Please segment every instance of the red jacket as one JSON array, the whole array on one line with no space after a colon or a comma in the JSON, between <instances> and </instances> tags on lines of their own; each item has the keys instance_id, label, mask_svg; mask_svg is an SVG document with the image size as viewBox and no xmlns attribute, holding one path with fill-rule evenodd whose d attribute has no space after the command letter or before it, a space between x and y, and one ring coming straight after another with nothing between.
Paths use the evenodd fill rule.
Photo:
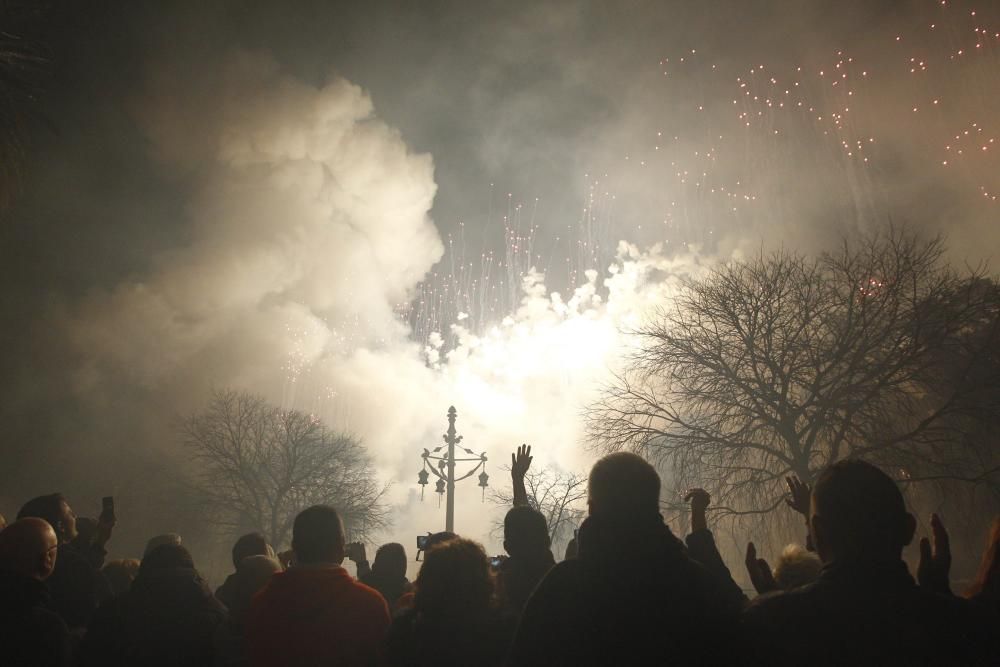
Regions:
<instances>
[{"instance_id":1,"label":"red jacket","mask_svg":"<svg viewBox=\"0 0 1000 667\"><path fill-rule=\"evenodd\" d=\"M266 587L255 596L248 613L246 624L246 640L251 665L255 667L275 667L366 666L383 664L383 643L390 621L387 605L383 597L373 589L358 582L341 567L300 566L273 575Z\"/></svg>"}]
</instances>

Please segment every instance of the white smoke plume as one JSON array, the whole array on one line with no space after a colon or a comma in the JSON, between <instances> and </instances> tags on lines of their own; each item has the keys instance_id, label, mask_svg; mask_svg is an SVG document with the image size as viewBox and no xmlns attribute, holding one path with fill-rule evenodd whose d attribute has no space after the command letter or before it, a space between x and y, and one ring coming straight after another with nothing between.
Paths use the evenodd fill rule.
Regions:
<instances>
[{"instance_id":1,"label":"white smoke plume","mask_svg":"<svg viewBox=\"0 0 1000 667\"><path fill-rule=\"evenodd\" d=\"M284 406L307 410L364 439L384 479L393 483L390 500L397 508L390 537L410 546L414 534L443 528L444 515L431 488L420 504L415 483L422 449L440 446L448 405L457 406L464 447L487 453L493 486L510 484L501 467L518 443L533 444L538 461L582 472L590 461L583 445L581 412L627 342L623 336L686 275L701 269L696 252L669 260L655 247L648 254L622 242L616 263L605 276L592 270L569 297L547 291L541 273L524 277L522 306L480 336L454 325L458 345L444 350L438 335L424 348L409 339L406 325L393 313L442 254L442 244L428 215L435 192L431 157L410 153L400 135L374 116L372 101L361 89L338 77L317 88L288 77L265 55L238 53L198 88L197 105L189 105L192 83L180 74L160 75L138 106L154 152L164 163L198 184L189 203L189 236L186 244L156 257L149 272L94 295L72 313L68 334L88 363L76 374L77 391L107 404L125 387L136 387L157 404L184 414L200 409L212 387L234 387L261 393ZM473 479L459 487L457 529L499 550L491 529L499 509L481 502ZM180 446L169 433L161 434L165 447Z\"/></svg>"}]
</instances>

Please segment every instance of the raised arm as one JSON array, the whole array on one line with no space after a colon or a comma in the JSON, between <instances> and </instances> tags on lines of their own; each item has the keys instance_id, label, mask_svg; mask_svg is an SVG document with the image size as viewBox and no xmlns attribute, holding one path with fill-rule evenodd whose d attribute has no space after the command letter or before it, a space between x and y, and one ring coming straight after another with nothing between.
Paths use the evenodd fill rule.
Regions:
<instances>
[{"instance_id":1,"label":"raised arm","mask_svg":"<svg viewBox=\"0 0 1000 667\"><path fill-rule=\"evenodd\" d=\"M714 541L714 537L707 526L706 511L711 501L710 493L700 488L692 488L685 495L684 500L690 503L691 515L691 531L686 540L689 556L703 566L719 583L721 590L732 603L734 608L738 608L746 601L746 597L733 579L731 573L722 558Z\"/></svg>"},{"instance_id":2,"label":"raised arm","mask_svg":"<svg viewBox=\"0 0 1000 667\"><path fill-rule=\"evenodd\" d=\"M933 541L923 538L919 541L920 551L920 557L917 572L917 578L920 586L941 594L952 595L950 584L950 570L952 558L950 547L950 538L938 514L932 514L930 519Z\"/></svg>"},{"instance_id":3,"label":"raised arm","mask_svg":"<svg viewBox=\"0 0 1000 667\"><path fill-rule=\"evenodd\" d=\"M803 516L806 524L806 547L808 551L813 552L815 551L812 540L809 522L811 488L808 484L804 483L794 474L785 478L789 491L785 499L786 504L795 511Z\"/></svg>"},{"instance_id":4,"label":"raised arm","mask_svg":"<svg viewBox=\"0 0 1000 667\"><path fill-rule=\"evenodd\" d=\"M528 497L525 482L526 475L532 461L531 452L531 447L523 444L512 455L511 471L513 494L513 507L529 506Z\"/></svg>"}]
</instances>

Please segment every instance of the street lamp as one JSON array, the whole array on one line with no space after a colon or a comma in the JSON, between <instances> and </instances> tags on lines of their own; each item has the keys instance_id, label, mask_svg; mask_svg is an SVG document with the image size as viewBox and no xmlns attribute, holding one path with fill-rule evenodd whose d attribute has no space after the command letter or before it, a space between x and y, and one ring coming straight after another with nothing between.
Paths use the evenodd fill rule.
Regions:
<instances>
[{"instance_id":1,"label":"street lamp","mask_svg":"<svg viewBox=\"0 0 1000 667\"><path fill-rule=\"evenodd\" d=\"M483 490L483 495L488 484L488 475L485 470L487 458L484 452L479 454L465 448L459 448L473 458L456 458L456 448L462 440L462 436L456 435L455 424L457 413L455 407L451 406L448 411L449 429L442 437L447 447L446 453L438 454L445 446L440 446L431 451L425 448L422 455L423 468L418 474L418 482L421 486L421 499L423 499L423 492L431 473L438 477L435 490L439 495L439 505L441 495L446 493L446 531L454 532L454 492L455 482L465 479L482 469L478 477L479 485ZM456 477L456 464L463 462L476 462L475 466L460 477Z\"/></svg>"}]
</instances>

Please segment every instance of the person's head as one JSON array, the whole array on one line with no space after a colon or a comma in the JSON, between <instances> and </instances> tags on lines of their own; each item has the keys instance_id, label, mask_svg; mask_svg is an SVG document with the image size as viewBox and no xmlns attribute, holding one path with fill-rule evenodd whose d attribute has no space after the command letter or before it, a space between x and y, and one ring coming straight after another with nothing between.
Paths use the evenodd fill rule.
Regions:
<instances>
[{"instance_id":1,"label":"person's head","mask_svg":"<svg viewBox=\"0 0 1000 667\"><path fill-rule=\"evenodd\" d=\"M403 546L398 543L387 543L377 549L372 566L372 574L378 577L388 579L405 579L407 567L407 555Z\"/></svg>"},{"instance_id":2,"label":"person's head","mask_svg":"<svg viewBox=\"0 0 1000 667\"><path fill-rule=\"evenodd\" d=\"M175 533L167 533L155 536L148 541L144 549L142 560L145 560L150 553L157 548L164 545L170 545L179 546L183 543L181 537Z\"/></svg>"},{"instance_id":3,"label":"person's head","mask_svg":"<svg viewBox=\"0 0 1000 667\"><path fill-rule=\"evenodd\" d=\"M426 552L425 561L415 581L414 609L431 617L462 618L488 610L493 590L493 582L488 559L481 545L466 539L457 537L435 545Z\"/></svg>"},{"instance_id":4,"label":"person's head","mask_svg":"<svg viewBox=\"0 0 1000 667\"><path fill-rule=\"evenodd\" d=\"M544 516L538 511L527 506L518 506L508 511L504 519L504 548L510 556L515 557L545 552L550 548L550 541L547 524Z\"/></svg>"},{"instance_id":5,"label":"person's head","mask_svg":"<svg viewBox=\"0 0 1000 667\"><path fill-rule=\"evenodd\" d=\"M30 499L17 514L18 519L33 517L44 519L54 529L60 544L70 542L77 536L76 523L76 516L63 495L59 492Z\"/></svg>"},{"instance_id":6,"label":"person's head","mask_svg":"<svg viewBox=\"0 0 1000 667\"><path fill-rule=\"evenodd\" d=\"M983 593L1000 598L1000 515L994 519L989 534L979 570L973 584L967 594L971 596Z\"/></svg>"},{"instance_id":7,"label":"person's head","mask_svg":"<svg viewBox=\"0 0 1000 667\"><path fill-rule=\"evenodd\" d=\"M137 577L142 577L160 571L176 569L187 569L194 570L195 566L191 555L185 547L179 544L166 543L158 546L149 551L142 559Z\"/></svg>"},{"instance_id":8,"label":"person's head","mask_svg":"<svg viewBox=\"0 0 1000 667\"><path fill-rule=\"evenodd\" d=\"M619 521L631 521L659 515L660 478L653 466L637 455L626 452L619 452L602 457L591 469L588 486L588 505L590 514L596 517Z\"/></svg>"},{"instance_id":9,"label":"person's head","mask_svg":"<svg viewBox=\"0 0 1000 667\"><path fill-rule=\"evenodd\" d=\"M109 585L113 594L118 595L127 591L138 573L140 566L140 561L136 559L120 559L110 561L102 568L102 572Z\"/></svg>"},{"instance_id":10,"label":"person's head","mask_svg":"<svg viewBox=\"0 0 1000 667\"><path fill-rule=\"evenodd\" d=\"M782 590L789 590L816 581L819 577L822 570L822 563L816 555L795 544L789 544L784 549L774 569L773 574L775 581Z\"/></svg>"},{"instance_id":11,"label":"person's head","mask_svg":"<svg viewBox=\"0 0 1000 667\"><path fill-rule=\"evenodd\" d=\"M59 542L55 532L47 521L36 517L28 517L17 520L0 532L0 568L42 581L50 576L55 567Z\"/></svg>"},{"instance_id":12,"label":"person's head","mask_svg":"<svg viewBox=\"0 0 1000 667\"><path fill-rule=\"evenodd\" d=\"M455 538L458 537L455 533L448 531L441 531L430 535L429 535L425 543L424 552L428 551L436 545Z\"/></svg>"},{"instance_id":13,"label":"person's head","mask_svg":"<svg viewBox=\"0 0 1000 667\"><path fill-rule=\"evenodd\" d=\"M811 528L817 552L824 563L840 560L896 560L900 558L902 549L911 542L916 526L915 518L908 513L901 493L892 479L876 467L860 460L843 460L827 467L817 477L811 496Z\"/></svg>"},{"instance_id":14,"label":"person's head","mask_svg":"<svg viewBox=\"0 0 1000 667\"><path fill-rule=\"evenodd\" d=\"M230 614L238 616L244 614L249 607L253 598L268 582L273 574L282 570L282 566L274 556L257 554L248 556L241 561L233 580L234 584L229 607Z\"/></svg>"},{"instance_id":15,"label":"person's head","mask_svg":"<svg viewBox=\"0 0 1000 667\"><path fill-rule=\"evenodd\" d=\"M274 557L275 553L263 535L259 533L250 533L240 537L235 543L232 549L232 561L235 569L239 569L240 563L245 559L251 556L261 555Z\"/></svg>"},{"instance_id":16,"label":"person's head","mask_svg":"<svg viewBox=\"0 0 1000 667\"><path fill-rule=\"evenodd\" d=\"M304 565L327 563L341 564L345 556L345 545L346 541L343 524L338 513L334 508L322 504L305 509L297 515L293 525L292 547L295 554L297 564Z\"/></svg>"},{"instance_id":17,"label":"person's head","mask_svg":"<svg viewBox=\"0 0 1000 667\"><path fill-rule=\"evenodd\" d=\"M0 514L0 531L1 531L6 527L7 523L5 516L2 514Z\"/></svg>"}]
</instances>

